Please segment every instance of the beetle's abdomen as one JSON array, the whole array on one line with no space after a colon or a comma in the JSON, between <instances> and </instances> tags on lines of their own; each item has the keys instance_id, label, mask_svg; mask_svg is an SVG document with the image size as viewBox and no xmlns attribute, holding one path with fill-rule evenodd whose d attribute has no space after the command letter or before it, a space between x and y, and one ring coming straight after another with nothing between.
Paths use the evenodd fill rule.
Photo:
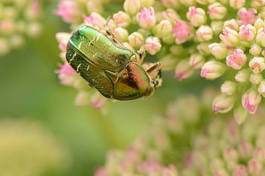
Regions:
<instances>
[{"instance_id":1,"label":"beetle's abdomen","mask_svg":"<svg viewBox=\"0 0 265 176\"><path fill-rule=\"evenodd\" d=\"M66 56L66 58L68 62L73 68L78 73L88 82L90 86L94 87L104 96L108 98L111 98L113 94L113 83L105 73L103 70L99 69L94 65L90 63L82 56L77 52L68 44Z\"/></svg>"}]
</instances>

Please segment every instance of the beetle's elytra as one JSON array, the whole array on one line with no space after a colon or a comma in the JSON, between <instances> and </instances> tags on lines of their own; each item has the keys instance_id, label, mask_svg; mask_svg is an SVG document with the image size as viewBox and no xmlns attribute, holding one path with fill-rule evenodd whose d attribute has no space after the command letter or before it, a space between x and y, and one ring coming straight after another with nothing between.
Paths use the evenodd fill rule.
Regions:
<instances>
[{"instance_id":1,"label":"beetle's elytra","mask_svg":"<svg viewBox=\"0 0 265 176\"><path fill-rule=\"evenodd\" d=\"M91 27L83 25L76 30L72 35L67 46L66 58L69 64L88 82L90 86L95 87L104 97L120 100L130 100L135 99L152 94L161 81L160 63L154 63L141 65L134 60L140 60L140 55L116 42L115 40Z\"/></svg>"}]
</instances>

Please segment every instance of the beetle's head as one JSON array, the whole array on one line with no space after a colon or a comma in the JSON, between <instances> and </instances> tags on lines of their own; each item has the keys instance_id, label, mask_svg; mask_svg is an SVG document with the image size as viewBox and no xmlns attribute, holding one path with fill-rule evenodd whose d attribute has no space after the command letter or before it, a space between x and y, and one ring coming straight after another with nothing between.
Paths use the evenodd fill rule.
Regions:
<instances>
[{"instance_id":1,"label":"beetle's head","mask_svg":"<svg viewBox=\"0 0 265 176\"><path fill-rule=\"evenodd\" d=\"M161 64L158 62L154 63L145 63L142 65L144 69L149 76L151 80L151 86L154 88L160 87L162 85L161 70Z\"/></svg>"}]
</instances>

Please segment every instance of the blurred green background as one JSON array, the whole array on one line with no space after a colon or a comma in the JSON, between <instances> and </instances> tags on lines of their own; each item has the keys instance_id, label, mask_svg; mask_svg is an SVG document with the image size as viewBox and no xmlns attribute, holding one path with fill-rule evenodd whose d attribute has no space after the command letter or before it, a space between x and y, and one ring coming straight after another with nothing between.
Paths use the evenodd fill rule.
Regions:
<instances>
[{"instance_id":1,"label":"blurred green background","mask_svg":"<svg viewBox=\"0 0 265 176\"><path fill-rule=\"evenodd\" d=\"M127 102L120 102L112 103L107 114L104 115L90 107L78 107L74 105L75 90L60 85L55 73L61 60L59 57L59 51L55 37L55 32L64 31L68 32L69 27L62 22L58 17L54 16L54 10L56 7L56 1L51 2L47 1L45 8L45 14L42 20L43 26L42 34L36 40L29 39L22 48L14 50L10 53L0 58L0 118L8 118L25 119L39 122L53 133L69 152L72 161L69 169L66 175L73 175L77 176L92 175L95 169L104 163L106 153L109 149L118 148L124 148L133 140L135 136L143 131L155 115L163 114L167 102L174 100L177 96L186 92L200 92L203 80L198 79L191 79L180 83L175 80L173 73L165 73L163 76L164 79L163 86L157 90L153 97Z\"/></svg>"}]
</instances>

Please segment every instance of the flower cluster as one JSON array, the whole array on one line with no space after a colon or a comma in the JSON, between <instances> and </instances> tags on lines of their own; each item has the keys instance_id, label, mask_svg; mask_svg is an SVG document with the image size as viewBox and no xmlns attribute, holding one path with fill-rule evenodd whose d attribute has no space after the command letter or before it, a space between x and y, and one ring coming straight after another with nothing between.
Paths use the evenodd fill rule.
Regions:
<instances>
[{"instance_id":1,"label":"flower cluster","mask_svg":"<svg viewBox=\"0 0 265 176\"><path fill-rule=\"evenodd\" d=\"M147 53L147 57L152 58L161 62L163 70L175 70L175 77L179 80L183 80L191 76L195 70L200 69L200 76L209 80L213 80L222 77L225 81L221 87L221 95L217 96L213 103L212 107L215 112L225 113L233 110L238 122L243 122L248 113L254 114L261 102L262 98L265 94L265 82L263 79L262 73L265 68L265 61L263 48L265 44L263 39L265 35L265 24L264 20L265 16L265 1L261 0L254 0L250 1L240 0L163 0L159 1L149 0L125 0L123 4L118 4L124 7L115 13L109 13L108 7L105 7L104 16L99 13L103 6L101 1L101 8L95 8L95 11L87 10L84 12L80 7L81 0L62 0L58 7L57 14L61 16L64 20L72 24L74 28L79 24L83 23L93 27L101 31L109 30L117 40L132 50L144 49ZM64 58L66 44L69 38L69 34L58 33L58 39L63 58ZM60 78L72 79L71 77L63 76L59 74ZM101 106L104 98L100 98ZM81 96L82 100L87 99ZM82 91L84 96L86 91Z\"/></svg>"},{"instance_id":2,"label":"flower cluster","mask_svg":"<svg viewBox=\"0 0 265 176\"><path fill-rule=\"evenodd\" d=\"M2 0L0 4L0 56L8 53L11 49L16 48L22 45L26 37L35 37L39 34L41 30L41 26L39 22L41 15L41 5L39 0Z\"/></svg>"},{"instance_id":3,"label":"flower cluster","mask_svg":"<svg viewBox=\"0 0 265 176\"><path fill-rule=\"evenodd\" d=\"M238 176L260 176L265 174L265 147L264 139L265 135L264 120L264 111L262 112L257 112L252 119L248 119L248 122L240 126L232 119L214 119L212 123L208 127L206 131L197 137L192 146L193 149L187 155L185 161L185 169L183 169L180 175L186 176L197 175L202 175L225 176L231 175Z\"/></svg>"},{"instance_id":4,"label":"flower cluster","mask_svg":"<svg viewBox=\"0 0 265 176\"><path fill-rule=\"evenodd\" d=\"M151 176L155 175L168 176L202 176L206 175L219 176L262 176L265 172L265 145L264 141L265 133L264 123L265 125L264 112L257 112L252 119L248 119L248 123L244 123L240 127L233 118L228 118L224 119L215 117L204 107L208 105L210 100L205 96L201 101L193 97L184 97L170 105L165 118L155 119L154 124L148 131L144 131L144 135L140 136L126 151L113 151L109 153L105 166L97 171L95 175L100 176L129 175L142 175ZM207 96L211 95L211 92L207 92Z\"/></svg>"},{"instance_id":5,"label":"flower cluster","mask_svg":"<svg viewBox=\"0 0 265 176\"><path fill-rule=\"evenodd\" d=\"M45 129L39 124L35 122L19 120L3 120L3 118L0 122L0 161L1 175L6 175L13 176L18 175L37 176L45 175L48 173L58 175L64 173L69 166L70 160L69 153L61 143L59 143L55 136Z\"/></svg>"},{"instance_id":6,"label":"flower cluster","mask_svg":"<svg viewBox=\"0 0 265 176\"><path fill-rule=\"evenodd\" d=\"M195 96L184 96L169 105L167 112L165 117L159 117L155 118L151 126L144 134L137 138L133 144L125 151L118 150L109 152L105 166L98 169L95 175L98 176L131 175L142 175L151 176L155 175L164 176L177 176L179 171L177 161L183 158L183 153L188 150L192 140L197 133L205 124L201 123L203 121L207 122L207 117L210 112L206 109L210 102L209 97L213 97L213 92L208 90L202 101L201 104ZM192 106L193 111L189 111Z\"/></svg>"}]
</instances>

